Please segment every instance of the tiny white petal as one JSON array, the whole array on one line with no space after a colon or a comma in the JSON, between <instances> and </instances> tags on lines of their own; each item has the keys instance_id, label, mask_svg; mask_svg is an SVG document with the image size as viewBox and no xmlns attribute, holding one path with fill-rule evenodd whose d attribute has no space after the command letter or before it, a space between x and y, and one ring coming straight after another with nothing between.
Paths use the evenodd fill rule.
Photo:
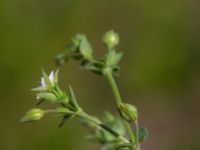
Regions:
<instances>
[{"instance_id":1,"label":"tiny white petal","mask_svg":"<svg viewBox=\"0 0 200 150\"><path fill-rule=\"evenodd\" d=\"M36 99L40 99L40 97L38 96L36 96Z\"/></svg>"},{"instance_id":2,"label":"tiny white petal","mask_svg":"<svg viewBox=\"0 0 200 150\"><path fill-rule=\"evenodd\" d=\"M41 85L42 87L46 87L45 81L43 77L41 79Z\"/></svg>"},{"instance_id":3,"label":"tiny white petal","mask_svg":"<svg viewBox=\"0 0 200 150\"><path fill-rule=\"evenodd\" d=\"M53 83L54 77L54 71L52 71L49 76L49 78Z\"/></svg>"}]
</instances>

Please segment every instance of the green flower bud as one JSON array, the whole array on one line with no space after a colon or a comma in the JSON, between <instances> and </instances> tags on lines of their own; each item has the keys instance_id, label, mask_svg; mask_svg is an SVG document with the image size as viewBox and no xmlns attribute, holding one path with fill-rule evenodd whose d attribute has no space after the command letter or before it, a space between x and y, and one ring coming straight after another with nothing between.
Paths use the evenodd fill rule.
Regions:
<instances>
[{"instance_id":1,"label":"green flower bud","mask_svg":"<svg viewBox=\"0 0 200 150\"><path fill-rule=\"evenodd\" d=\"M109 50L114 48L115 46L119 44L119 35L113 31L112 30L107 32L104 34L102 41L103 39L103 42Z\"/></svg>"},{"instance_id":2,"label":"green flower bud","mask_svg":"<svg viewBox=\"0 0 200 150\"><path fill-rule=\"evenodd\" d=\"M36 108L32 108L34 109L29 110L21 120L23 122L27 122L38 121L39 120L44 116L45 112L44 110Z\"/></svg>"},{"instance_id":3,"label":"green flower bud","mask_svg":"<svg viewBox=\"0 0 200 150\"><path fill-rule=\"evenodd\" d=\"M133 105L121 103L119 109L121 114L124 119L130 122L135 121L133 122L137 121L138 117L138 115L137 108Z\"/></svg>"},{"instance_id":4,"label":"green flower bud","mask_svg":"<svg viewBox=\"0 0 200 150\"><path fill-rule=\"evenodd\" d=\"M50 93L38 93L36 95L38 100L39 99L44 99L49 101L53 103L55 103L57 100L57 98L54 94Z\"/></svg>"}]
</instances>

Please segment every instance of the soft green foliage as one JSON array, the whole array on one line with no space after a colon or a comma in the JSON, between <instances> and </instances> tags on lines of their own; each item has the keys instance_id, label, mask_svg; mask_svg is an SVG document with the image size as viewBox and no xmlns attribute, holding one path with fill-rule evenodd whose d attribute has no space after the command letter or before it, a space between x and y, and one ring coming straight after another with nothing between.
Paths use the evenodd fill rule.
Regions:
<instances>
[{"instance_id":1,"label":"soft green foliage","mask_svg":"<svg viewBox=\"0 0 200 150\"><path fill-rule=\"evenodd\" d=\"M119 63L122 57L122 52L118 52L114 49L119 43L119 38L118 34L113 31L108 31L110 32L105 33L102 39L105 45L108 50L107 54L102 58L97 59L92 56L93 50L85 35L83 34L78 34L72 38L72 43L68 45L64 52L60 54L56 57L56 63L59 65L64 65L67 61L71 59L80 61L80 66L86 70L93 72L97 74L101 75L107 79L112 89L119 112L120 115L116 116L108 112L106 112L102 120L102 121L98 118L90 115L86 113L78 103L74 92L71 86L69 86L67 95L65 91L61 89L58 83L58 70L52 72L48 76L44 70L42 70L41 84L38 88L31 89L36 92L36 96L39 101L38 105L45 101L49 102L57 107L54 109L44 110L37 108L32 109L26 113L26 114L22 119L23 122L37 121L41 119L45 114L50 113L54 113L61 116L61 122L58 127L62 127L67 120L72 119L76 117L85 125L90 128L90 132L86 138L90 140L98 143L102 145L102 150L140 150L140 144L146 139L148 134L147 130L143 128L139 129L138 122L138 112L135 106L130 104L124 103L121 97L114 78L113 75L119 74ZM135 130L133 130L133 125L135 125Z\"/></svg>"}]
</instances>

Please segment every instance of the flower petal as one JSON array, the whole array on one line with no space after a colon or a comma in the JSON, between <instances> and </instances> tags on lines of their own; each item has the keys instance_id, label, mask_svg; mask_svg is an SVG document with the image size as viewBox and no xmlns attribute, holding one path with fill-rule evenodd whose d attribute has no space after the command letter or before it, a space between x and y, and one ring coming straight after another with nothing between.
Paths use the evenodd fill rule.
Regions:
<instances>
[{"instance_id":1,"label":"flower petal","mask_svg":"<svg viewBox=\"0 0 200 150\"><path fill-rule=\"evenodd\" d=\"M49 76L49 78L51 81L52 83L54 79L54 71L52 71Z\"/></svg>"},{"instance_id":2,"label":"flower petal","mask_svg":"<svg viewBox=\"0 0 200 150\"><path fill-rule=\"evenodd\" d=\"M41 79L41 85L42 87L46 87L45 81L43 76Z\"/></svg>"}]
</instances>

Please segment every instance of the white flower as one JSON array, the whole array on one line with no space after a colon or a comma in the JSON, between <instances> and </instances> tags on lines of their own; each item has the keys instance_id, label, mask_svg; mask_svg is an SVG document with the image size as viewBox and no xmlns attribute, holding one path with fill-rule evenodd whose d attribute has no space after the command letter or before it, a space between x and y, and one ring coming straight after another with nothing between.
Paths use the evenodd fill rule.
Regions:
<instances>
[{"instance_id":1,"label":"white flower","mask_svg":"<svg viewBox=\"0 0 200 150\"><path fill-rule=\"evenodd\" d=\"M48 78L49 80L52 84L53 86L54 84L54 71L51 71L51 72ZM46 88L44 87L48 87L47 83L45 82L45 78L43 76L41 79L41 87Z\"/></svg>"},{"instance_id":2,"label":"white flower","mask_svg":"<svg viewBox=\"0 0 200 150\"><path fill-rule=\"evenodd\" d=\"M58 69L54 74L54 70L53 72L52 70L49 76L42 70L42 72L43 76L41 77L40 86L31 90L36 91L46 91L51 88L55 86L56 83L57 85L58 79Z\"/></svg>"}]
</instances>

